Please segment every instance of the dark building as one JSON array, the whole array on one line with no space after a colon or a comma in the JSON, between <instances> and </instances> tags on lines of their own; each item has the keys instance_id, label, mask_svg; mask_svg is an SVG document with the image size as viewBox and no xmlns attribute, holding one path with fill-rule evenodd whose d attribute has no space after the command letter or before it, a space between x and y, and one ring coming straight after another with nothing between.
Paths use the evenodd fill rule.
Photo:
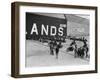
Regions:
<instances>
[{"instance_id":1,"label":"dark building","mask_svg":"<svg viewBox=\"0 0 100 80\"><path fill-rule=\"evenodd\" d=\"M55 17L48 16L32 13L26 13L26 39L29 39L38 40L42 38L43 39L64 39L66 37L67 33L67 31L66 20L64 19L59 18Z\"/></svg>"}]
</instances>

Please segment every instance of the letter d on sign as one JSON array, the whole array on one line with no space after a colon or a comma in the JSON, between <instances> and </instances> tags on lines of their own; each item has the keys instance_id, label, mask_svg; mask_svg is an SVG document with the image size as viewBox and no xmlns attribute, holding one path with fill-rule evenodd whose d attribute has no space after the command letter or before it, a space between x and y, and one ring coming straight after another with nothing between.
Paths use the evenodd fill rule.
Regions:
<instances>
[{"instance_id":1,"label":"letter d on sign","mask_svg":"<svg viewBox=\"0 0 100 80\"><path fill-rule=\"evenodd\" d=\"M55 26L51 26L51 28L50 32L51 30L50 35L52 36L56 35L56 27Z\"/></svg>"}]
</instances>

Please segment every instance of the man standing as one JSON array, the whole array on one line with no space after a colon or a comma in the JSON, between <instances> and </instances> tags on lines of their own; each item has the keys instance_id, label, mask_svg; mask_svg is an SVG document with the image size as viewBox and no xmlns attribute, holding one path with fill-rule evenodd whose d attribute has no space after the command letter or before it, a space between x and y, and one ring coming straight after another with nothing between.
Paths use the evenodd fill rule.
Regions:
<instances>
[{"instance_id":1,"label":"man standing","mask_svg":"<svg viewBox=\"0 0 100 80\"><path fill-rule=\"evenodd\" d=\"M85 38L83 41L84 45L83 46L85 52L86 58L88 57L88 53L89 49L87 44L87 40Z\"/></svg>"},{"instance_id":2,"label":"man standing","mask_svg":"<svg viewBox=\"0 0 100 80\"><path fill-rule=\"evenodd\" d=\"M76 59L77 53L77 45L74 39L73 42L69 45L73 47L74 51L74 56Z\"/></svg>"},{"instance_id":3,"label":"man standing","mask_svg":"<svg viewBox=\"0 0 100 80\"><path fill-rule=\"evenodd\" d=\"M58 45L57 43L55 50L56 54L56 59L58 59L59 50L62 46L60 41Z\"/></svg>"},{"instance_id":4,"label":"man standing","mask_svg":"<svg viewBox=\"0 0 100 80\"><path fill-rule=\"evenodd\" d=\"M54 55L53 48L54 48L53 45L53 41L50 41L49 45L50 49L50 54L53 55Z\"/></svg>"}]
</instances>

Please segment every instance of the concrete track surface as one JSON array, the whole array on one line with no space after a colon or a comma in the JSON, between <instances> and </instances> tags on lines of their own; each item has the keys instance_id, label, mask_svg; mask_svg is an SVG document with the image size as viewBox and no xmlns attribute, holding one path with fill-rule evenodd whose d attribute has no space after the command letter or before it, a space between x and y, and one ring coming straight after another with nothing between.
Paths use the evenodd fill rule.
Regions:
<instances>
[{"instance_id":1,"label":"concrete track surface","mask_svg":"<svg viewBox=\"0 0 100 80\"><path fill-rule=\"evenodd\" d=\"M89 57L88 59L86 58L74 58L74 52L66 52L66 49L69 45L70 41L66 41L68 42L63 44L63 48L61 48L59 52L58 58L57 60L55 55L50 55L50 52L49 47L47 43L42 43L38 41L30 40L26 40L26 48L25 46L26 50L26 51L25 55L26 53L25 59L26 67L39 67L52 66L56 66L71 65L85 65L89 64Z\"/></svg>"}]
</instances>

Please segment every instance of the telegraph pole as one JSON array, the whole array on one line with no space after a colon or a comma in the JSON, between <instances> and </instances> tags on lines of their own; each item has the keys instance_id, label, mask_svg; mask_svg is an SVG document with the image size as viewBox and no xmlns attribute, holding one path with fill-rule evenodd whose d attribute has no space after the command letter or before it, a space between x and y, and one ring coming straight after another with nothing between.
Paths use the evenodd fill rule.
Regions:
<instances>
[{"instance_id":1,"label":"telegraph pole","mask_svg":"<svg viewBox=\"0 0 100 80\"><path fill-rule=\"evenodd\" d=\"M67 33L67 19L66 14L64 14L66 25L66 36L68 36Z\"/></svg>"}]
</instances>

